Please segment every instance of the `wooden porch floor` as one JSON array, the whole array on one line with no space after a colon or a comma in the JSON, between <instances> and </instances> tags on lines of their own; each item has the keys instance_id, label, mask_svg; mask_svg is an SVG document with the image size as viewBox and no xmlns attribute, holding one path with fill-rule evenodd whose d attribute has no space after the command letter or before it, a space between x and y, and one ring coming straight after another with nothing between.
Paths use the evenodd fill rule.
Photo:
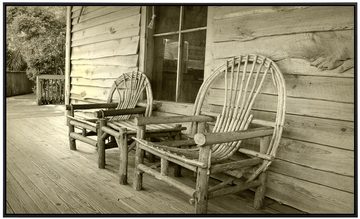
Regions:
<instances>
[{"instance_id":1,"label":"wooden porch floor","mask_svg":"<svg viewBox=\"0 0 360 219\"><path fill-rule=\"evenodd\" d=\"M6 133L6 214L16 213L34 214L58 214L63 213L74 214L78 213L87 214L94 214L98 213L109 214L165 213L174 214L193 213L194 207L188 203L189 198L179 191L149 176L144 175L144 191L134 191L130 185L119 185L117 173L119 163L118 159L119 153L117 149L107 150L107 162L105 170L97 169L97 162L96 149L78 142L78 151L70 151L68 146L67 129L65 123L64 106L36 106L33 94L15 97L7 98ZM302 212L266 198L264 210L255 210L252 206L253 192L243 193L226 196L210 200L209 205L209 214L302 214ZM133 151L130 155L129 183L132 184L133 162ZM185 173L186 177L180 177L185 183L195 183L191 173Z\"/></svg>"}]
</instances>

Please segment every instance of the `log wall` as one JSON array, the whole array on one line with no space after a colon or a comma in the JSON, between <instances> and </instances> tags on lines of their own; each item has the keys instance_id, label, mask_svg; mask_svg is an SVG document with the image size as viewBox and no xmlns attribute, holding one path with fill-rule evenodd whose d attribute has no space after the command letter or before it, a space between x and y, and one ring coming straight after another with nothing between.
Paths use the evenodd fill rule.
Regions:
<instances>
[{"instance_id":1,"label":"log wall","mask_svg":"<svg viewBox=\"0 0 360 219\"><path fill-rule=\"evenodd\" d=\"M241 6L233 7L223 6L221 7L209 7L208 14L207 44L205 66L205 77L210 75L212 69L229 57L236 55L254 53L263 55L275 60L284 74L287 88L287 110L285 132L278 154L278 158L271 167L266 195L281 202L310 213L354 213L354 50L354 8L350 6L294 6L290 7L274 6ZM268 119L273 116L274 96L267 90L265 94L260 96L261 101L255 105L255 115L264 119ZM218 97L222 89L221 84L210 92L213 105L220 105L223 100Z\"/></svg>"},{"instance_id":2,"label":"log wall","mask_svg":"<svg viewBox=\"0 0 360 219\"><path fill-rule=\"evenodd\" d=\"M71 79L70 98L72 103L91 102L105 102L107 98L109 90L114 80L123 73L138 70L138 58L140 25L140 6L76 6L72 7L71 18L71 71L70 75Z\"/></svg>"}]
</instances>

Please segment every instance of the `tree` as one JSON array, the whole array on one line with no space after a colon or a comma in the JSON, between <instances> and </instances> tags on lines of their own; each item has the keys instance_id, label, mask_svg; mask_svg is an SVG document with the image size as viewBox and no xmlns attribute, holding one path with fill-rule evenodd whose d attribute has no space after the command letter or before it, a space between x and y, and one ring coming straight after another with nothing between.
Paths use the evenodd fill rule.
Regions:
<instances>
[{"instance_id":1,"label":"tree","mask_svg":"<svg viewBox=\"0 0 360 219\"><path fill-rule=\"evenodd\" d=\"M35 80L37 74L61 74L64 72L65 60L65 34L66 30L65 7L43 6L7 6L6 26L7 28L7 58L11 57L11 54L16 54L20 53L27 65L26 73L31 80Z\"/></svg>"}]
</instances>

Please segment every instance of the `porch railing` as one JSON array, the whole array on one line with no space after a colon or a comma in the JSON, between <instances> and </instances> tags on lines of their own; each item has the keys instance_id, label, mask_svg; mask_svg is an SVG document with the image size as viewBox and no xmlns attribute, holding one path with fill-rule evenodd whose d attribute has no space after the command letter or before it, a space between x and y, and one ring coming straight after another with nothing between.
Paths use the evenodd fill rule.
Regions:
<instances>
[{"instance_id":1,"label":"porch railing","mask_svg":"<svg viewBox=\"0 0 360 219\"><path fill-rule=\"evenodd\" d=\"M38 105L55 104L63 104L65 99L65 76L63 75L39 75L36 79L36 84L37 92L36 90L37 103Z\"/></svg>"}]
</instances>

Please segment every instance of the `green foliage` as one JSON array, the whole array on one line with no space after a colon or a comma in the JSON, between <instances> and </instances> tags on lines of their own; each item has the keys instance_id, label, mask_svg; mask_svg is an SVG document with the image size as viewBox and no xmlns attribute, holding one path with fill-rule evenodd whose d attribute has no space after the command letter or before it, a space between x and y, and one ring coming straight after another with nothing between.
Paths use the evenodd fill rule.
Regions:
<instances>
[{"instance_id":1,"label":"green foliage","mask_svg":"<svg viewBox=\"0 0 360 219\"><path fill-rule=\"evenodd\" d=\"M59 74L64 71L65 61L65 34L66 28L65 7L56 7L52 6L48 7L42 6L13 6L11 7L7 7L7 15L6 19L7 25L7 51L10 55L16 51L20 51L21 55L27 64L27 73L30 79L34 80L37 74Z\"/></svg>"},{"instance_id":2,"label":"green foliage","mask_svg":"<svg viewBox=\"0 0 360 219\"><path fill-rule=\"evenodd\" d=\"M19 50L7 50L6 57L6 62L7 70L14 71L25 71L27 67L26 61L24 59Z\"/></svg>"}]
</instances>

